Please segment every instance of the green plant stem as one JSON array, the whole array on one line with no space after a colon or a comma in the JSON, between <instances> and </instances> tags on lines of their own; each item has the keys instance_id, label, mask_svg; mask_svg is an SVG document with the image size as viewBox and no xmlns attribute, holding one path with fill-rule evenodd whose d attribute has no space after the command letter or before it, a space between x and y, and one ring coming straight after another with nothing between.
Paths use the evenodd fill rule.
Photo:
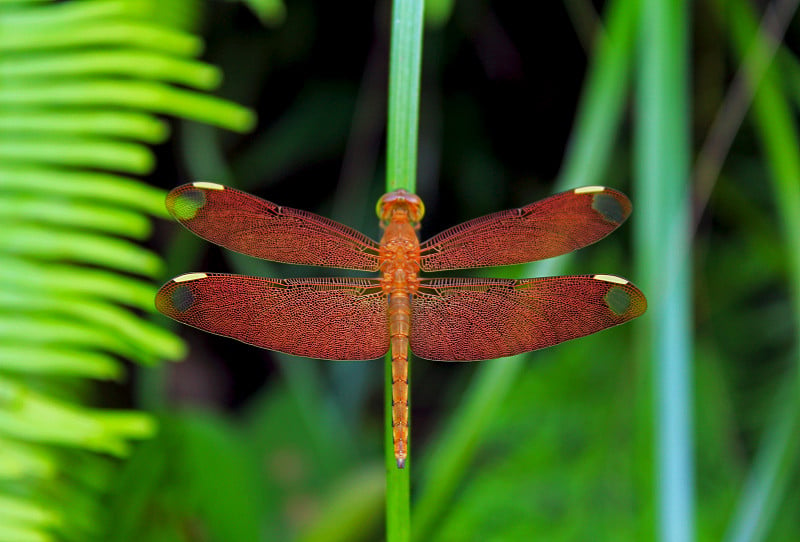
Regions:
<instances>
[{"instance_id":1,"label":"green plant stem","mask_svg":"<svg viewBox=\"0 0 800 542\"><path fill-rule=\"evenodd\" d=\"M694 515L691 400L691 292L689 214L689 141L687 63L688 10L685 1L642 0L641 6L635 160L638 187L636 198L639 208L636 235L637 276L648 296L650 309L644 319L648 326L644 358L652 363L642 371L650 376L652 387L645 386L644 397L652 390L655 426L654 433L656 508L656 539L671 542L691 541L694 535ZM641 538L651 538L653 533L639 533ZM642 432L649 434L651 430L648 421ZM646 520L652 513L646 509L642 515Z\"/></svg>"},{"instance_id":2,"label":"green plant stem","mask_svg":"<svg viewBox=\"0 0 800 542\"><path fill-rule=\"evenodd\" d=\"M411 192L415 191L420 82L421 70L424 0L394 0L392 12L387 137L387 171L386 186L388 191L403 188ZM411 447L409 442L408 456L404 469L398 469L394 458L392 440L391 403L392 394L391 357L387 355L385 365L385 402L386 406L385 423L387 486L387 542L406 541L410 539L410 487Z\"/></svg>"},{"instance_id":3,"label":"green plant stem","mask_svg":"<svg viewBox=\"0 0 800 542\"><path fill-rule=\"evenodd\" d=\"M393 4L391 38L389 86L389 99L387 133L387 190L403 188L414 193L416 185L417 151L421 60L422 54L422 35L424 0L395 0Z\"/></svg>"}]
</instances>

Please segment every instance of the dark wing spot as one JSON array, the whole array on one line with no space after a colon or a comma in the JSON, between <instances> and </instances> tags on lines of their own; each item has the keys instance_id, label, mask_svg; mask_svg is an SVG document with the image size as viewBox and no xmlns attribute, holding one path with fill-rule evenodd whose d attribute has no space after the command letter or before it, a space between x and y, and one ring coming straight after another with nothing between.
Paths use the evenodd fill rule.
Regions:
<instances>
[{"instance_id":1,"label":"dark wing spot","mask_svg":"<svg viewBox=\"0 0 800 542\"><path fill-rule=\"evenodd\" d=\"M618 316L622 316L630 309L632 300L630 294L624 289L618 286L612 286L605 295L603 299L612 312Z\"/></svg>"},{"instance_id":2,"label":"dark wing spot","mask_svg":"<svg viewBox=\"0 0 800 542\"><path fill-rule=\"evenodd\" d=\"M173 306L178 312L182 313L188 310L193 306L195 299L190 288L186 285L179 285L172 291L172 302Z\"/></svg>"},{"instance_id":3,"label":"dark wing spot","mask_svg":"<svg viewBox=\"0 0 800 542\"><path fill-rule=\"evenodd\" d=\"M619 201L612 196L606 193L600 192L593 196L592 208L602 216L606 220L613 223L621 223L625 217L625 213L623 208Z\"/></svg>"}]
</instances>

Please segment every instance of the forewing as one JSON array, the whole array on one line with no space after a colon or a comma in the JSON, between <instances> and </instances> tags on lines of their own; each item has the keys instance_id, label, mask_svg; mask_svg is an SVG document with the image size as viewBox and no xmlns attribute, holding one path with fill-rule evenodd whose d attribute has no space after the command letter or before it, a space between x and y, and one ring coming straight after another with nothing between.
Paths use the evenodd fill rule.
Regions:
<instances>
[{"instance_id":1,"label":"forewing","mask_svg":"<svg viewBox=\"0 0 800 542\"><path fill-rule=\"evenodd\" d=\"M378 246L376 242L352 228L309 212L280 206L244 192L213 183L198 182L181 186L172 190L166 198L167 209L177 220L194 233L207 240L231 250L271 261L371 271L378 270Z\"/></svg>"},{"instance_id":2,"label":"forewing","mask_svg":"<svg viewBox=\"0 0 800 542\"><path fill-rule=\"evenodd\" d=\"M294 279L280 280L238 275L192 273L172 279L159 290L156 297L156 307L162 313L178 321L208 332L233 338L249 344L294 355L321 359L342 360L360 360L373 359L384 355L389 349L387 302L378 281L369 279Z\"/></svg>"},{"instance_id":3,"label":"forewing","mask_svg":"<svg viewBox=\"0 0 800 542\"><path fill-rule=\"evenodd\" d=\"M646 300L642 292L625 279L608 275L585 275L518 280L496 279L441 279L423 280L412 304L411 334L410 341L412 351L421 358L446 361L468 361L504 357L543 348L586 335L626 322L642 314L646 308Z\"/></svg>"},{"instance_id":4,"label":"forewing","mask_svg":"<svg viewBox=\"0 0 800 542\"><path fill-rule=\"evenodd\" d=\"M619 192L605 187L584 187L561 193L521 208L498 212L468 221L442 232L421 245L421 270L436 271L527 263L564 254L596 242L616 229L631 213L631 204L627 197Z\"/></svg>"}]
</instances>

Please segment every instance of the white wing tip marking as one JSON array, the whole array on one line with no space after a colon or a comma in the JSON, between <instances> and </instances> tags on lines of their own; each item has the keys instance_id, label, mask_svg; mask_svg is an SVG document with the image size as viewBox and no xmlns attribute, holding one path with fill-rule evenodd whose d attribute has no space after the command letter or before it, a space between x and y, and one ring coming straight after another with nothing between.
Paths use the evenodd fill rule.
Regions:
<instances>
[{"instance_id":1,"label":"white wing tip marking","mask_svg":"<svg viewBox=\"0 0 800 542\"><path fill-rule=\"evenodd\" d=\"M592 278L597 280L601 280L601 281L619 284L628 284L629 281L618 276L601 274L595 274Z\"/></svg>"},{"instance_id":2,"label":"white wing tip marking","mask_svg":"<svg viewBox=\"0 0 800 542\"><path fill-rule=\"evenodd\" d=\"M194 273L187 273L179 276L172 279L173 282L178 283L186 282L200 279L205 278L208 276L206 273L196 272Z\"/></svg>"},{"instance_id":3,"label":"white wing tip marking","mask_svg":"<svg viewBox=\"0 0 800 542\"><path fill-rule=\"evenodd\" d=\"M193 187L212 190L224 190L225 188L224 186L216 183L210 182L206 182L200 181L202 182L196 182L192 183Z\"/></svg>"},{"instance_id":4,"label":"white wing tip marking","mask_svg":"<svg viewBox=\"0 0 800 542\"><path fill-rule=\"evenodd\" d=\"M587 186L574 189L573 191L575 194L592 193L601 192L606 190L606 187L602 186L595 185L593 186Z\"/></svg>"}]
</instances>

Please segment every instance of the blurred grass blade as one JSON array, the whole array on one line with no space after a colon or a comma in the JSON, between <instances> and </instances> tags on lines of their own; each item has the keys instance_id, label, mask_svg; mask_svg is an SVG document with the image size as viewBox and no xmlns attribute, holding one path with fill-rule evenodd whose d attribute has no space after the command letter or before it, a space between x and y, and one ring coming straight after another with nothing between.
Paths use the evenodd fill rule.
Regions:
<instances>
[{"instance_id":1,"label":"blurred grass blade","mask_svg":"<svg viewBox=\"0 0 800 542\"><path fill-rule=\"evenodd\" d=\"M612 155L628 94L638 19L639 0L612 0L606 9L605 26L598 32L596 49L589 67L574 126L559 177L560 189L599 184L606 172Z\"/></svg>"},{"instance_id":2,"label":"blurred grass blade","mask_svg":"<svg viewBox=\"0 0 800 542\"><path fill-rule=\"evenodd\" d=\"M789 282L793 296L795 324L800 331L800 185L797 181L800 177L800 133L793 119L792 109L784 93L776 66L773 65L766 73L754 99L753 109L755 125L765 152L777 206L784 229L784 237L792 278ZM739 0L733 0L726 4L730 17L732 42L738 54L743 55L757 35L758 25L749 5Z\"/></svg>"},{"instance_id":3,"label":"blurred grass blade","mask_svg":"<svg viewBox=\"0 0 800 542\"><path fill-rule=\"evenodd\" d=\"M280 25L285 20L286 14L286 7L283 0L244 0L265 26L272 27Z\"/></svg>"},{"instance_id":4,"label":"blurred grass blade","mask_svg":"<svg viewBox=\"0 0 800 542\"><path fill-rule=\"evenodd\" d=\"M427 0L425 4L425 21L429 28L437 29L445 25L450 20L454 7L455 0Z\"/></svg>"},{"instance_id":5,"label":"blurred grass blade","mask_svg":"<svg viewBox=\"0 0 800 542\"><path fill-rule=\"evenodd\" d=\"M321 518L305 533L298 537L298 542L346 542L365 539L373 532L378 523L386 489L383 468L378 465L365 465L346 479L328 495L325 501L325 508L321 513Z\"/></svg>"},{"instance_id":6,"label":"blurred grass blade","mask_svg":"<svg viewBox=\"0 0 800 542\"><path fill-rule=\"evenodd\" d=\"M231 165L238 187L245 189L274 182L311 162L319 161L335 156L339 152L352 119L354 104L352 93L345 87L324 85L320 87L312 87L300 93L286 111L251 143ZM320 124L319 119L324 117L326 121Z\"/></svg>"},{"instance_id":7,"label":"blurred grass blade","mask_svg":"<svg viewBox=\"0 0 800 542\"><path fill-rule=\"evenodd\" d=\"M413 539L420 541L427 540L436 521L443 513L470 466L480 444L480 436L498 410L502 401L521 371L528 356L517 356L481 365L459 406L453 410L459 414L452 417L436 443L431 449L423 469L427 476L419 497L415 503L413 511Z\"/></svg>"},{"instance_id":8,"label":"blurred grass blade","mask_svg":"<svg viewBox=\"0 0 800 542\"><path fill-rule=\"evenodd\" d=\"M792 298L795 339L795 362L800 368L800 346L796 338L800 332L800 183L800 135L788 100L784 93L780 73L774 63L764 74L763 79L754 97L753 120L766 156L766 162L775 196L775 202L783 228L783 241L788 262L789 288ZM797 473L796 451L798 444L797 414L798 380L799 371L794 371L792 391L779 395L786 404L777 406L779 413L770 422L753 468L727 534L728 540L763 540L767 537L778 506L784 498L787 487L786 480ZM766 43L754 41L768 39L758 33L758 23L750 5L740 0L733 0L726 3L717 2L717 8L728 15L729 32L734 50L742 58L753 44L764 52L769 50ZM754 80L759 74L759 62L765 62L766 58L756 56L753 64L745 64L746 73Z\"/></svg>"},{"instance_id":9,"label":"blurred grass blade","mask_svg":"<svg viewBox=\"0 0 800 542\"><path fill-rule=\"evenodd\" d=\"M315 451L315 462L322 472L331 472L344 463L347 456L352 457L351 443L349 438L350 428L346 427L338 417L336 410L326 402L326 386L321 375L311 360L300 360L284 354L279 354L278 358L288 390L296 404L298 413L306 429Z\"/></svg>"},{"instance_id":10,"label":"blurred grass blade","mask_svg":"<svg viewBox=\"0 0 800 542\"><path fill-rule=\"evenodd\" d=\"M739 501L724 539L727 542L755 542L768 539L771 526L797 468L797 458L800 451L800 397L797 393L797 382L793 379L787 378L782 389L776 395L776 410L769 422L769 427L761 442L757 456L746 481Z\"/></svg>"},{"instance_id":11,"label":"blurred grass blade","mask_svg":"<svg viewBox=\"0 0 800 542\"><path fill-rule=\"evenodd\" d=\"M721 106L698 155L694 173L695 193L695 222L697 222L707 203L726 157L739 130L741 124L752 103L753 95L760 85L766 72L779 50L781 41L798 6L798 0L781 0L770 5L765 12L759 33L765 33L764 39L754 39L748 52L743 55L740 67ZM790 72L796 61L789 51L783 51L783 64Z\"/></svg>"},{"instance_id":12,"label":"blurred grass blade","mask_svg":"<svg viewBox=\"0 0 800 542\"><path fill-rule=\"evenodd\" d=\"M656 536L659 541L686 542L694 539L694 481L692 423L692 369L691 252L689 226L689 172L688 29L688 8L684 1L643 0L641 7L640 50L637 85L635 158L638 213L636 236L637 278L649 300L649 311L643 318L649 327L644 357L653 364L643 370L649 376L653 395L655 452ZM650 434L649 419L642 429L642 434ZM650 533L641 532L640 536L649 538Z\"/></svg>"}]
</instances>

